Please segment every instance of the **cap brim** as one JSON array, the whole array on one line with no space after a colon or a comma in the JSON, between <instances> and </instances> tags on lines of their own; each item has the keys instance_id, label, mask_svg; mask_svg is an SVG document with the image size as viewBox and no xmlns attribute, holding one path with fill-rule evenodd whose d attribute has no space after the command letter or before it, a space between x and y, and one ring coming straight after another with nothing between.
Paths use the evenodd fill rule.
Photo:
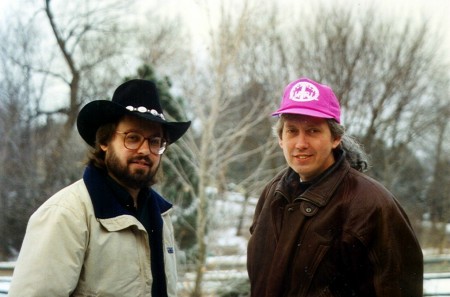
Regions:
<instances>
[{"instance_id":1,"label":"cap brim","mask_svg":"<svg viewBox=\"0 0 450 297\"><path fill-rule=\"evenodd\" d=\"M329 119L334 118L333 116L316 110L311 109L299 108L290 108L286 109L280 109L271 114L273 116L278 116L282 114L292 114L305 115L314 117L323 118Z\"/></svg>"}]
</instances>

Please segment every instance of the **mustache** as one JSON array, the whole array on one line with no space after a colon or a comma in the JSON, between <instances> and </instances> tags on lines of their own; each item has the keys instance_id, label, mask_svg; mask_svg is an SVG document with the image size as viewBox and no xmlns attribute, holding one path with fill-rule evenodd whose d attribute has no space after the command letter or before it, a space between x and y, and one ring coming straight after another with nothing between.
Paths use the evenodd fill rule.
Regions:
<instances>
[{"instance_id":1,"label":"mustache","mask_svg":"<svg viewBox=\"0 0 450 297\"><path fill-rule=\"evenodd\" d=\"M143 156L139 157L134 157L129 159L128 161L131 163L145 163L149 165L151 167L153 166L153 162L152 161L149 157Z\"/></svg>"}]
</instances>

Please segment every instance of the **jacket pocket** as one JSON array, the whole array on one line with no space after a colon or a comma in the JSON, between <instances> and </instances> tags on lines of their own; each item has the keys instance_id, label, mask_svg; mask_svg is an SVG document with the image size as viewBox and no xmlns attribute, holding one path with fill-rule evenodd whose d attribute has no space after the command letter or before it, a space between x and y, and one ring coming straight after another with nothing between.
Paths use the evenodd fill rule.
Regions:
<instances>
[{"instance_id":1,"label":"jacket pocket","mask_svg":"<svg viewBox=\"0 0 450 297\"><path fill-rule=\"evenodd\" d=\"M301 284L299 296L313 296L324 297L333 296L328 288L324 288L326 289L318 295L311 295L310 287L314 282L314 278L317 277L317 270L320 264L323 260L326 254L330 247L326 245L319 245L315 251L316 252L309 251L311 257L306 257L304 253L302 253L301 248L297 257L304 258L300 261L294 260L294 263L297 262L295 270L293 274L296 275L300 275L300 279L299 283ZM316 294L318 293L317 288L315 289ZM308 262L308 258L310 259Z\"/></svg>"},{"instance_id":2,"label":"jacket pocket","mask_svg":"<svg viewBox=\"0 0 450 297\"><path fill-rule=\"evenodd\" d=\"M320 245L317 250L312 261L311 262L310 268L308 272L308 274L312 274L311 275L315 274L316 271L319 265L323 259L330 247L329 246L321 245Z\"/></svg>"}]
</instances>

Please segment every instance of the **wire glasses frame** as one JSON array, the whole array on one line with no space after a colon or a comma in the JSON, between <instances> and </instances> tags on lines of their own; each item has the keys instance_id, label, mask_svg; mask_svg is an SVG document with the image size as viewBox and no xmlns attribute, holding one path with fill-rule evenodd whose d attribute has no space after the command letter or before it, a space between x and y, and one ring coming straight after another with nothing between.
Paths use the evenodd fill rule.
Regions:
<instances>
[{"instance_id":1,"label":"wire glasses frame","mask_svg":"<svg viewBox=\"0 0 450 297\"><path fill-rule=\"evenodd\" d=\"M161 137L145 137L139 133L135 132L127 132L115 131L116 133L124 135L124 144L125 148L132 150L138 150L146 140L148 140L149 148L152 153L156 155L162 155L166 149L168 143Z\"/></svg>"}]
</instances>

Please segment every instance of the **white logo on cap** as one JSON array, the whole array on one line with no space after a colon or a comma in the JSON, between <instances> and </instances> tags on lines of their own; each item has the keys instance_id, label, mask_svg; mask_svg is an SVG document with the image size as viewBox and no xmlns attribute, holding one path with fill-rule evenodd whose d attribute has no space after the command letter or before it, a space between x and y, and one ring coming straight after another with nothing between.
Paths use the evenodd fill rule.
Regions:
<instances>
[{"instance_id":1,"label":"white logo on cap","mask_svg":"<svg viewBox=\"0 0 450 297\"><path fill-rule=\"evenodd\" d=\"M319 91L316 86L308 82L301 81L296 84L292 87L290 92L289 99L299 102L304 102L318 100L319 94L320 96Z\"/></svg>"}]
</instances>

